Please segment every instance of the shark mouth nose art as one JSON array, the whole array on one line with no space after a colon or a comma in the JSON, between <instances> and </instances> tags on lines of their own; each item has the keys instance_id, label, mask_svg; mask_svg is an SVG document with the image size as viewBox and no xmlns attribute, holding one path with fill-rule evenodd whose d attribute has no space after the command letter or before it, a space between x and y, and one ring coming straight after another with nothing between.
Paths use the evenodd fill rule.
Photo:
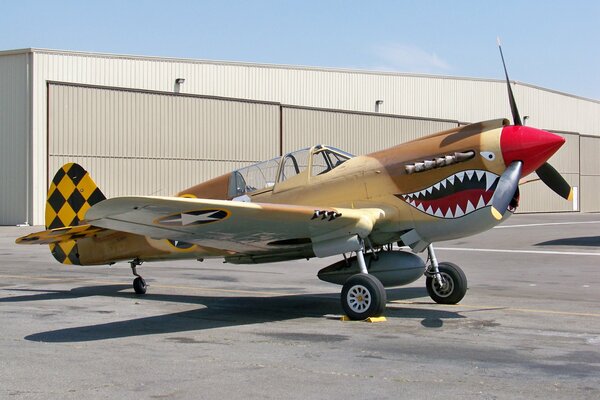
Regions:
<instances>
[{"instance_id":1,"label":"shark mouth nose art","mask_svg":"<svg viewBox=\"0 0 600 400\"><path fill-rule=\"evenodd\" d=\"M395 195L410 205L424 213L433 216L447 219L458 218L487 206L490 202L499 179L499 175L483 170L467 170L456 173L425 189L411 193Z\"/></svg>"}]
</instances>

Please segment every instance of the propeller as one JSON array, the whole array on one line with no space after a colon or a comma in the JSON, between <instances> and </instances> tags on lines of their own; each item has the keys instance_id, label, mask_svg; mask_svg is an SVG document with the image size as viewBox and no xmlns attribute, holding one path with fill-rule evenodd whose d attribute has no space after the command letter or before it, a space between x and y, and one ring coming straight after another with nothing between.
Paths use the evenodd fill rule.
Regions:
<instances>
[{"instance_id":1,"label":"propeller","mask_svg":"<svg viewBox=\"0 0 600 400\"><path fill-rule=\"evenodd\" d=\"M573 190L570 186L554 167L553 168L550 164L546 162L540 167L536 171L537 174L542 181L551 189L560 196L567 200L572 201L573 199Z\"/></svg>"},{"instance_id":2,"label":"propeller","mask_svg":"<svg viewBox=\"0 0 600 400\"><path fill-rule=\"evenodd\" d=\"M507 209L514 195L518 188L518 185L522 170L523 162L519 161L513 161L508 167L501 176L498 183L491 200L492 207L491 210L493 216L498 220L502 219L503 214Z\"/></svg>"},{"instance_id":3,"label":"propeller","mask_svg":"<svg viewBox=\"0 0 600 400\"><path fill-rule=\"evenodd\" d=\"M502 50L501 43L499 38L497 38L497 41L500 53L505 74L508 92L510 105L513 118L513 124L516 126L522 126L522 122L518 110L514 96L510 83L506 66Z\"/></svg>"},{"instance_id":4,"label":"propeller","mask_svg":"<svg viewBox=\"0 0 600 400\"><path fill-rule=\"evenodd\" d=\"M511 162L500 178L498 184L491 201L492 206L491 211L494 217L499 221L507 209L518 187L518 183L521 177L523 166L523 161L518 160ZM572 200L573 196L573 190L563 177L558 173L559 172L546 161L535 171L540 178L549 188L562 197L568 200ZM514 126L523 126L522 122L511 86L499 37L497 41L505 74L509 100Z\"/></svg>"}]
</instances>

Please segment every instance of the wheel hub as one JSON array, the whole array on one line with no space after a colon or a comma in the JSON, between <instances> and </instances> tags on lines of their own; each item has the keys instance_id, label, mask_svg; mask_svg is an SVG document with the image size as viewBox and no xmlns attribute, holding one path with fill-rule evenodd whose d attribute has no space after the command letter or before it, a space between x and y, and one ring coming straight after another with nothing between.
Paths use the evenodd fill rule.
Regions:
<instances>
[{"instance_id":1,"label":"wheel hub","mask_svg":"<svg viewBox=\"0 0 600 400\"><path fill-rule=\"evenodd\" d=\"M353 311L358 312L363 312L370 307L371 303L371 295L369 291L365 286L359 285L355 285L348 291L347 298L347 303Z\"/></svg>"},{"instance_id":2,"label":"wheel hub","mask_svg":"<svg viewBox=\"0 0 600 400\"><path fill-rule=\"evenodd\" d=\"M441 286L437 284L437 282L433 284L433 289L438 296L443 297L447 297L451 295L454 289L454 282L452 278L448 274L444 272L440 272L442 284Z\"/></svg>"}]
</instances>

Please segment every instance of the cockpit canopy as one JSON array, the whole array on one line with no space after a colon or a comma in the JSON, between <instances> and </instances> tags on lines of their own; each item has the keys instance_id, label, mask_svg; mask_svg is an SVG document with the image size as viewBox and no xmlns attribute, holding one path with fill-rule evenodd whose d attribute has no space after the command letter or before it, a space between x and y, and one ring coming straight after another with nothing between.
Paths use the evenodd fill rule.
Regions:
<instances>
[{"instance_id":1,"label":"cockpit canopy","mask_svg":"<svg viewBox=\"0 0 600 400\"><path fill-rule=\"evenodd\" d=\"M301 149L270 160L264 161L233 171L229 186L229 197L235 197L273 187L278 183L286 181L305 172L310 176L314 176L326 174L354 156L341 150L328 146L318 145L311 148Z\"/></svg>"}]
</instances>

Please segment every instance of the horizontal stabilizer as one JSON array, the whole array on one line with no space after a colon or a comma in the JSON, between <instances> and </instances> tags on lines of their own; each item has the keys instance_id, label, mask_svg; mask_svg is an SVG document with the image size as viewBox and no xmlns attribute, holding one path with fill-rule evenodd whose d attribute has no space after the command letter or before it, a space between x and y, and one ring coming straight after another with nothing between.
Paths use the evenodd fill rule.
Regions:
<instances>
[{"instance_id":1,"label":"horizontal stabilizer","mask_svg":"<svg viewBox=\"0 0 600 400\"><path fill-rule=\"evenodd\" d=\"M21 244L50 244L92 236L106 229L89 225L82 225L78 226L72 226L53 229L32 233L16 239L16 243Z\"/></svg>"}]
</instances>

